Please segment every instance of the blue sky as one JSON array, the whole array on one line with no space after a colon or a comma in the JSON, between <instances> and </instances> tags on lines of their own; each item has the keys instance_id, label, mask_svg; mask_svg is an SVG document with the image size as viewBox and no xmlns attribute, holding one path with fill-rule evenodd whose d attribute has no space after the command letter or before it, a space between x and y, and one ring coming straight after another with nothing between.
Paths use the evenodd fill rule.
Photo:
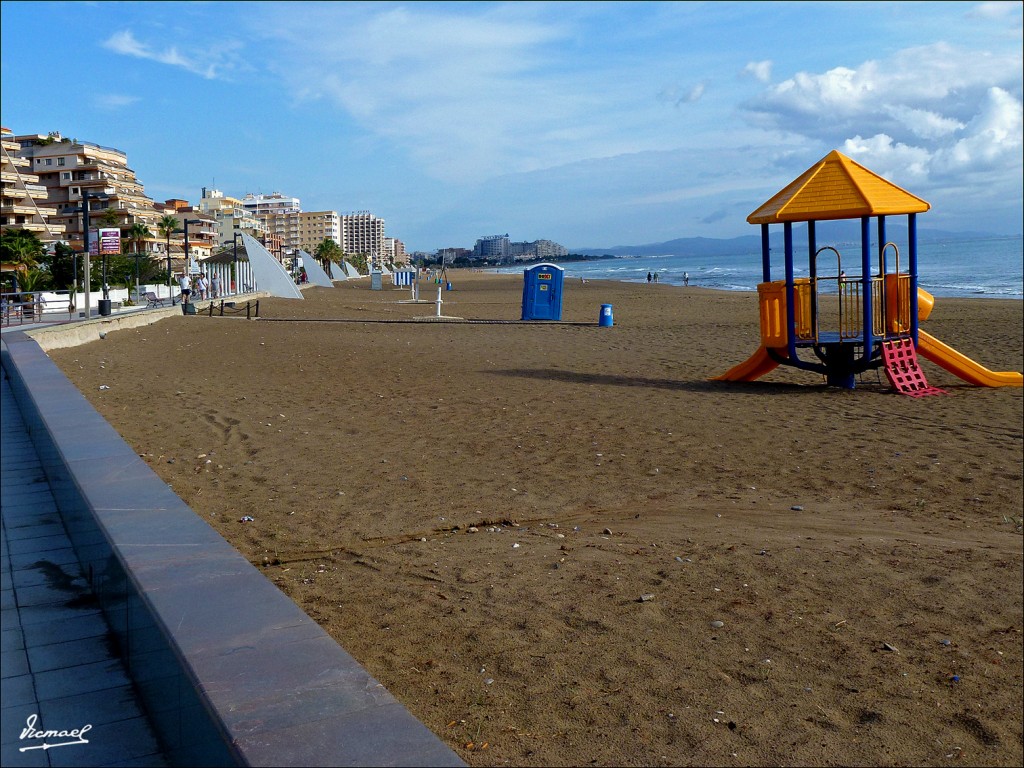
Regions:
<instances>
[{"instance_id":1,"label":"blue sky","mask_svg":"<svg viewBox=\"0 0 1024 768\"><path fill-rule=\"evenodd\" d=\"M387 235L402 239L410 251L471 246L480 236L508 233L513 240L553 239L571 248L642 244L682 237L730 237L758 232L744 220L757 206L834 148L933 204L921 227L1017 234L1022 230L1022 5L1018 2L812 2L369 3L347 2L2 2L0 120L17 134L58 130L64 135L121 149L151 198L197 200L204 185L232 195L279 192L299 197L305 210L370 211L386 219Z\"/></svg>"}]
</instances>

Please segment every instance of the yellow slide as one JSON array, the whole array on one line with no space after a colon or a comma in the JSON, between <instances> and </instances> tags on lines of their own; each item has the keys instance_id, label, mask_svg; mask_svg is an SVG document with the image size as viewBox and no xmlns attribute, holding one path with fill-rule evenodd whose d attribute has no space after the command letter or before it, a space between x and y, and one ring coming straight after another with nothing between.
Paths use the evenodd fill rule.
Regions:
<instances>
[{"instance_id":1,"label":"yellow slide","mask_svg":"<svg viewBox=\"0 0 1024 768\"><path fill-rule=\"evenodd\" d=\"M919 328L917 351L927 359L960 378L974 385L992 387L1014 386L1019 387L1024 386L1024 378L1020 372L994 372L960 353Z\"/></svg>"},{"instance_id":2,"label":"yellow slide","mask_svg":"<svg viewBox=\"0 0 1024 768\"><path fill-rule=\"evenodd\" d=\"M780 364L770 357L765 347L761 346L748 360L735 366L720 376L714 377L710 380L723 381L753 381L777 367ZM785 350L778 350L782 355L786 355Z\"/></svg>"}]
</instances>

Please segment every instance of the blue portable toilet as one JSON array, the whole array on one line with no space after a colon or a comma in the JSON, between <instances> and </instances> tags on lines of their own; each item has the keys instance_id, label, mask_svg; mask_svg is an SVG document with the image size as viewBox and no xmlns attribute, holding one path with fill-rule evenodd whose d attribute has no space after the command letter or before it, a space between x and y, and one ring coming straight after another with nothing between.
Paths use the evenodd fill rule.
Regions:
<instances>
[{"instance_id":1,"label":"blue portable toilet","mask_svg":"<svg viewBox=\"0 0 1024 768\"><path fill-rule=\"evenodd\" d=\"M562 290L564 269L554 264L542 263L524 270L524 283L522 313L522 320L561 320L562 310Z\"/></svg>"}]
</instances>

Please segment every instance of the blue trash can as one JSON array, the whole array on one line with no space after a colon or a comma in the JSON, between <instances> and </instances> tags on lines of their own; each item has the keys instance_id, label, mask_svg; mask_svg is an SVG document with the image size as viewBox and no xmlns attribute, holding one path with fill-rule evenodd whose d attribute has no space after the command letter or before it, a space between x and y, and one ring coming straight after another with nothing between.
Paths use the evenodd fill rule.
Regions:
<instances>
[{"instance_id":1,"label":"blue trash can","mask_svg":"<svg viewBox=\"0 0 1024 768\"><path fill-rule=\"evenodd\" d=\"M609 304L602 304L599 319L599 327L611 327L614 325L613 314L613 305Z\"/></svg>"}]
</instances>

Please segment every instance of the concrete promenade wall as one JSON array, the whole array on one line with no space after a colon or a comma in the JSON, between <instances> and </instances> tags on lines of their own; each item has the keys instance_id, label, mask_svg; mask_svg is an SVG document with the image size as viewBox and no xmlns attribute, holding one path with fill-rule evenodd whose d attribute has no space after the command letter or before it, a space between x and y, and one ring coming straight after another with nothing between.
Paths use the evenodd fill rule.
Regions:
<instances>
[{"instance_id":1,"label":"concrete promenade wall","mask_svg":"<svg viewBox=\"0 0 1024 768\"><path fill-rule=\"evenodd\" d=\"M41 459L83 570L97 595L154 726L176 765L464 765L458 756L425 727L310 618L194 512L132 450L26 333L12 330L0 338L0 362ZM95 340L109 318L54 330L51 341L83 335Z\"/></svg>"}]
</instances>

